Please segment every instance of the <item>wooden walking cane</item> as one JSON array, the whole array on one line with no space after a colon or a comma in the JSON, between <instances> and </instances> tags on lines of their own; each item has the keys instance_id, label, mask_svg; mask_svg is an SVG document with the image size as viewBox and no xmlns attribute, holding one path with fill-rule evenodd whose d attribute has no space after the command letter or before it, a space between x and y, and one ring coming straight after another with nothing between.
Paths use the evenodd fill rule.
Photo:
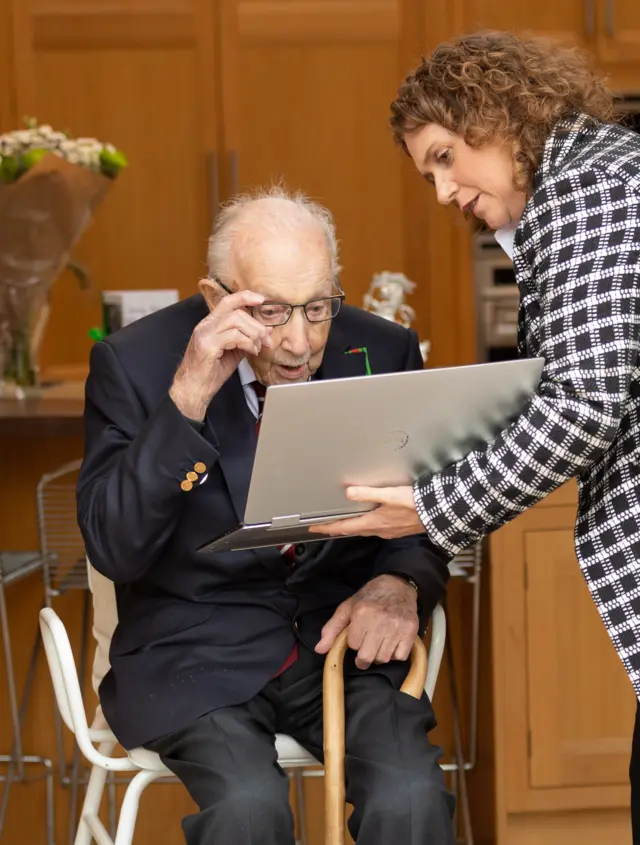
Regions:
<instances>
[{"instance_id":1,"label":"wooden walking cane","mask_svg":"<svg viewBox=\"0 0 640 845\"><path fill-rule=\"evenodd\" d=\"M344 767L345 745L345 724L343 664L347 646L348 632L346 628L339 635L327 656L324 671L323 686L325 781L325 845L344 845L345 825L345 776ZM411 666L400 691L419 699L424 690L427 671L427 654L424 642L417 636L410 655Z\"/></svg>"}]
</instances>

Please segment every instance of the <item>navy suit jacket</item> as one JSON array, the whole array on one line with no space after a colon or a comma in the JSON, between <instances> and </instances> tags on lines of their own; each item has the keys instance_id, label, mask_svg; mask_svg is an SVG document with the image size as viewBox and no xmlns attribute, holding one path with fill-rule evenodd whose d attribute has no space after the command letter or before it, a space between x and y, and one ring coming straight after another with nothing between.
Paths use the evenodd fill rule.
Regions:
<instances>
[{"instance_id":1,"label":"navy suit jacket","mask_svg":"<svg viewBox=\"0 0 640 845\"><path fill-rule=\"evenodd\" d=\"M194 327L208 313L203 298L198 295L138 321L94 346L86 389L84 458L77 488L79 523L92 565L115 583L119 621L110 650L111 668L99 690L107 722L125 748L135 747L187 726L205 712L251 699L277 671L299 638L313 649L323 626L338 605L376 575L397 572L411 577L419 584L422 600L422 626L445 591L448 558L422 535L393 541L369 538L335 540L298 547L296 566L290 571L277 548L221 553L197 553L198 546L236 525L243 517L256 444L255 421L247 405L238 374L234 374L215 396L200 431L182 416L167 394ZM416 333L348 305L334 319L318 378L338 378L365 374L363 354L344 355L345 349L366 346L373 373L420 369L422 364ZM199 461L207 467L207 480L186 493L179 485ZM407 667L398 662L367 670L384 672L400 683ZM346 671L357 672L351 655ZM327 419L327 425L339 425L340 420Z\"/></svg>"}]
</instances>

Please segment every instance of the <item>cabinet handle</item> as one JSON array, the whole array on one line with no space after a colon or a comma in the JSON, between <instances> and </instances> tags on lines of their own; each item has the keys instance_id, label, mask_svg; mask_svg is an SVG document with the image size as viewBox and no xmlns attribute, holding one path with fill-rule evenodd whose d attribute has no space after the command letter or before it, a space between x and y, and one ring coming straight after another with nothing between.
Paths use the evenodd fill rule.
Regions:
<instances>
[{"instance_id":1,"label":"cabinet handle","mask_svg":"<svg viewBox=\"0 0 640 845\"><path fill-rule=\"evenodd\" d=\"M210 225L212 226L219 212L220 200L218 162L217 152L213 151L208 151L207 156L208 182L209 188L210 218Z\"/></svg>"},{"instance_id":2,"label":"cabinet handle","mask_svg":"<svg viewBox=\"0 0 640 845\"><path fill-rule=\"evenodd\" d=\"M586 37L590 38L594 37L596 28L595 11L595 0L584 0L584 13L585 31Z\"/></svg>"},{"instance_id":3,"label":"cabinet handle","mask_svg":"<svg viewBox=\"0 0 640 845\"><path fill-rule=\"evenodd\" d=\"M606 36L613 39L615 32L615 0L606 0L605 13Z\"/></svg>"},{"instance_id":4,"label":"cabinet handle","mask_svg":"<svg viewBox=\"0 0 640 845\"><path fill-rule=\"evenodd\" d=\"M239 159L237 150L232 150L229 154L230 179L231 191L232 196L239 194Z\"/></svg>"}]
</instances>

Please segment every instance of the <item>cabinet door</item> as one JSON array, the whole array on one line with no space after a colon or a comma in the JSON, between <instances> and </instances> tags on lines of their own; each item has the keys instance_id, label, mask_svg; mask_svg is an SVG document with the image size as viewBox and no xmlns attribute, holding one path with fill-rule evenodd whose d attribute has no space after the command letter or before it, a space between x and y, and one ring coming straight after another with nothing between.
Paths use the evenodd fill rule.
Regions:
<instances>
[{"instance_id":1,"label":"cabinet door","mask_svg":"<svg viewBox=\"0 0 640 845\"><path fill-rule=\"evenodd\" d=\"M600 0L599 10L598 45L598 55L601 60L608 63L614 63L640 60L640 3L636 0ZM635 85L637 88L637 79L638 71L635 67Z\"/></svg>"},{"instance_id":2,"label":"cabinet door","mask_svg":"<svg viewBox=\"0 0 640 845\"><path fill-rule=\"evenodd\" d=\"M359 306L375 271L403 271L401 189L402 153L394 146L388 126L389 106L400 80L398 56L400 25L400 2L371 3L367 0L326 0L322 3L293 0L276 3L265 0L229 0L222 5L224 34L221 45L224 67L224 144L228 173L224 183L231 191L282 182L290 189L300 189L329 208L334 215L341 245L343 271L342 280L350 302ZM407 300L416 307L418 292Z\"/></svg>"},{"instance_id":3,"label":"cabinet door","mask_svg":"<svg viewBox=\"0 0 640 845\"><path fill-rule=\"evenodd\" d=\"M13 123L17 129L26 114L78 136L94 135L119 147L127 154L130 164L112 187L77 247L76 256L88 269L97 289L177 288L183 297L193 294L204 267L206 240L216 199L217 89L218 80L215 35L215 3L211 0L131 0L119 4L108 0L12 0L14 20L14 77L16 81ZM43 366L86 361L91 344L86 331L101 320L99 296L81 292L75 279L64 273L54 285L50 321L44 337Z\"/></svg>"},{"instance_id":4,"label":"cabinet door","mask_svg":"<svg viewBox=\"0 0 640 845\"><path fill-rule=\"evenodd\" d=\"M502 0L464 0L464 31L472 31L479 28L489 28L519 32L533 32L560 40L566 43L584 45L595 34L596 24L596 15L595 0L564 0L560 3L506 3Z\"/></svg>"},{"instance_id":5,"label":"cabinet door","mask_svg":"<svg viewBox=\"0 0 640 845\"><path fill-rule=\"evenodd\" d=\"M530 732L529 772L531 788L567 787L592 785L627 784L630 742L635 711L635 697L623 666L606 631L580 571L574 550L573 529L568 524L566 529L529 530L523 535L526 573L527 652ZM567 509L567 523L573 516L572 509Z\"/></svg>"},{"instance_id":6,"label":"cabinet door","mask_svg":"<svg viewBox=\"0 0 640 845\"><path fill-rule=\"evenodd\" d=\"M629 807L628 767L635 709L635 694L591 598L576 559L573 538L576 509L575 484L568 484L491 536L491 588L496 786L498 804L502 814L619 808Z\"/></svg>"}]
</instances>

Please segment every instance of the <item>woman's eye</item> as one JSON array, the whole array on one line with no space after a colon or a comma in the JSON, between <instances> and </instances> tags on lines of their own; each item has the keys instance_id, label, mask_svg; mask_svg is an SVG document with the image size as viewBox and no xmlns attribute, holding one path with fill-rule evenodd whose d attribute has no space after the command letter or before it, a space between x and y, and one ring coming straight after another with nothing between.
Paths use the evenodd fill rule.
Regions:
<instances>
[{"instance_id":1,"label":"woman's eye","mask_svg":"<svg viewBox=\"0 0 640 845\"><path fill-rule=\"evenodd\" d=\"M439 163L448 163L450 160L450 150L446 149L438 153L436 158Z\"/></svg>"}]
</instances>

